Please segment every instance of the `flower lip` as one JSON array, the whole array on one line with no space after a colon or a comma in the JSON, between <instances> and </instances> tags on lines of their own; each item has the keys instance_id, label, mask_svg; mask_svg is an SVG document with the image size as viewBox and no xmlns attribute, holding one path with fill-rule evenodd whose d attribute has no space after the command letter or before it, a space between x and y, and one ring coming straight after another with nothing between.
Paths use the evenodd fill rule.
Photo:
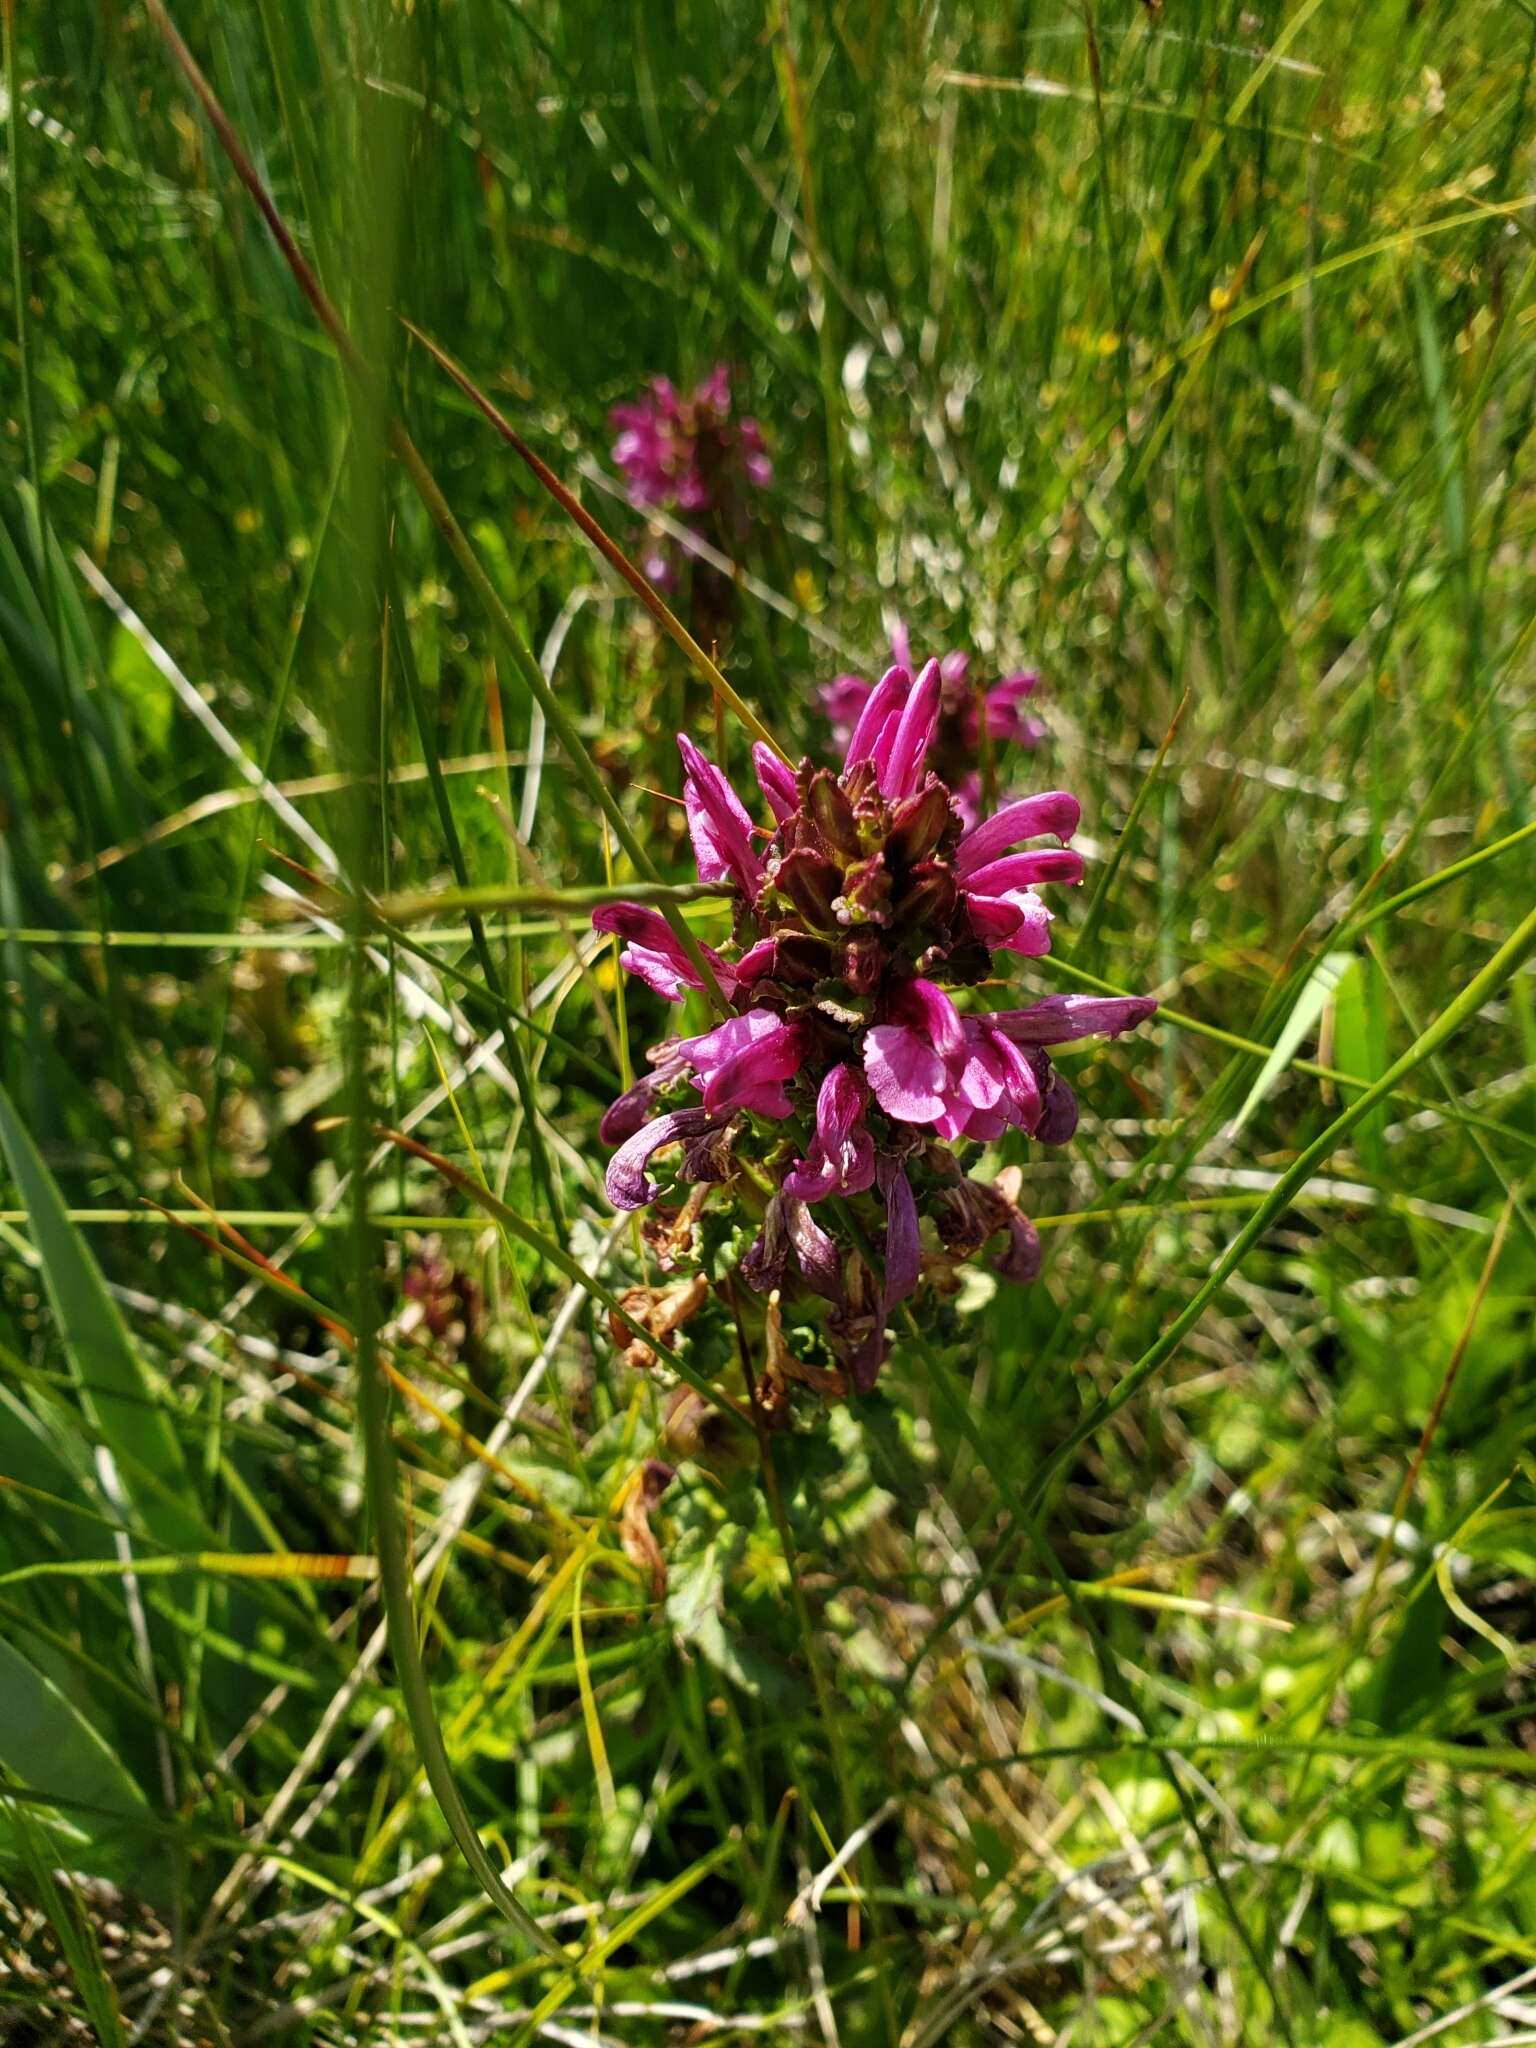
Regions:
<instances>
[{"instance_id":1,"label":"flower lip","mask_svg":"<svg viewBox=\"0 0 1536 2048\"><path fill-rule=\"evenodd\" d=\"M790 1103L783 1084L798 1072L802 1057L802 1033L797 1025L762 1007L732 1016L706 1034L680 1042L677 1051L690 1067L703 1094L705 1109L712 1114L739 1108L773 1119L789 1115Z\"/></svg>"},{"instance_id":2,"label":"flower lip","mask_svg":"<svg viewBox=\"0 0 1536 2048\"><path fill-rule=\"evenodd\" d=\"M875 1145L862 1120L868 1092L856 1069L844 1062L829 1069L818 1092L815 1135L806 1155L784 1180L785 1190L803 1201L815 1201L835 1193L850 1196L864 1191L875 1181Z\"/></svg>"},{"instance_id":3,"label":"flower lip","mask_svg":"<svg viewBox=\"0 0 1536 2048\"><path fill-rule=\"evenodd\" d=\"M605 1176L605 1191L614 1209L629 1210L643 1208L655 1200L659 1189L646 1170L653 1153L678 1140L695 1139L719 1127L717 1121L705 1109L689 1108L668 1112L646 1124L627 1138L610 1159Z\"/></svg>"},{"instance_id":4,"label":"flower lip","mask_svg":"<svg viewBox=\"0 0 1536 2048\"><path fill-rule=\"evenodd\" d=\"M1065 841L1071 839L1080 825L1081 808L1076 798L1063 791L1052 791L1013 802L966 833L960 841L955 862L957 875L963 879L1000 858L1023 839L1050 833Z\"/></svg>"}]
</instances>

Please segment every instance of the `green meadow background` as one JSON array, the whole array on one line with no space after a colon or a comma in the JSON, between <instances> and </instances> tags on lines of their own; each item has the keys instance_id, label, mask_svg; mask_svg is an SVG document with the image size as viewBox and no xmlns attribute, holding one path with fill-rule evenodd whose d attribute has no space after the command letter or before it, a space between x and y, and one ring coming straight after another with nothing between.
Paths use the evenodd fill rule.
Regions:
<instances>
[{"instance_id":1,"label":"green meadow background","mask_svg":"<svg viewBox=\"0 0 1536 2048\"><path fill-rule=\"evenodd\" d=\"M1536 11L1524 0L1133 1L176 0L175 24L370 372L350 381L144 0L6 0L0 551L0 2040L10 2044L738 2043L1386 2046L1536 2040L1536 1470L1532 733ZM744 731L404 323L441 345L624 547L639 532L610 468L608 409L658 371L689 383L726 360L776 462L717 647L726 677L793 753L821 748L817 685L878 667L896 614L917 644L1040 669L1047 741L1000 776L1082 796L1090 875L1021 985L1155 992L1153 1027L1064 1058L1087 1113L1065 1155L1010 1141L1048 1256L1028 1291L979 1278L896 1350L874 1397L802 1415L766 1482L751 1441L703 1445L650 1516L664 1590L634 1529L633 1477L658 1445L666 1392L619 1361L601 1298L640 1270L603 1197L598 1115L665 1016L588 943L577 891L633 871L599 793L669 879L688 875L672 732L688 729L746 774ZM459 1333L411 1338L404 1277L430 1255L458 1274ZM368 1134L403 1127L457 1176ZM360 925L358 896L427 901ZM438 502L389 443L404 425Z\"/></svg>"}]
</instances>

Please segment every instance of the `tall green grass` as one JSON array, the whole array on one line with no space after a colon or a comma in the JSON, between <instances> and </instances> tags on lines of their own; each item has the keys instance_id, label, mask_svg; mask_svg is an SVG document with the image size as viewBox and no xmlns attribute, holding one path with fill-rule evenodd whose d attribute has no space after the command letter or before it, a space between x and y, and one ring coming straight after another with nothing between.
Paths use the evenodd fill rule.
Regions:
<instances>
[{"instance_id":1,"label":"tall green grass","mask_svg":"<svg viewBox=\"0 0 1536 2048\"><path fill-rule=\"evenodd\" d=\"M1533 15L1516 4L1040 7L540 0L183 2L174 20L364 370L350 372L147 11L66 5L8 18L0 690L0 2037L53 2042L719 2041L1444 2044L1526 2038L1536 1944L1532 1711L1532 1080ZM793 754L821 745L814 691L838 668L875 669L895 612L916 642L1042 670L1048 742L998 775L1080 793L1095 871L1030 985L1155 991L1155 1030L1069 1063L1089 1113L1068 1156L1016 1151L1048 1261L1026 1292L980 1280L898 1345L877 1394L759 1448L724 1418L648 1519L667 1572L655 1579L634 1492L668 1396L621 1362L607 1311L642 1268L603 1200L597 1115L667 1020L581 938L592 890L635 876L702 939L719 913L689 896L671 733L685 727L746 769L744 706ZM709 673L666 638L472 399L478 391L623 549L638 537L609 471L607 408L657 370L690 380L725 359L769 435L778 474ZM455 1336L424 1334L402 1284L425 1251L456 1273Z\"/></svg>"}]
</instances>

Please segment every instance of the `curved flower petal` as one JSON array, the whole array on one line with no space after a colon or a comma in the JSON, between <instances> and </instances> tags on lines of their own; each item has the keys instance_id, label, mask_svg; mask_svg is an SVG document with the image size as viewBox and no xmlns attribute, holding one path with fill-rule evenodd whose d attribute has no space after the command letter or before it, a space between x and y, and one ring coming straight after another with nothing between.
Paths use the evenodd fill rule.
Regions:
<instances>
[{"instance_id":1,"label":"curved flower petal","mask_svg":"<svg viewBox=\"0 0 1536 2048\"><path fill-rule=\"evenodd\" d=\"M649 1160L661 1148L680 1139L697 1138L716 1127L716 1122L705 1109L691 1108L665 1113L639 1129L622 1144L609 1162L605 1176L605 1188L609 1202L618 1210L640 1209L655 1199L659 1188L646 1171Z\"/></svg>"},{"instance_id":2,"label":"curved flower petal","mask_svg":"<svg viewBox=\"0 0 1536 2048\"><path fill-rule=\"evenodd\" d=\"M929 1123L944 1112L947 1075L944 1063L925 1037L907 1025L878 1025L866 1032L864 1044L865 1073L880 1107L895 1120L916 1124Z\"/></svg>"},{"instance_id":3,"label":"curved flower petal","mask_svg":"<svg viewBox=\"0 0 1536 2048\"><path fill-rule=\"evenodd\" d=\"M1061 790L1014 801L968 832L961 840L955 859L956 874L962 879L997 859L1022 840L1049 832L1066 841L1078 830L1082 810L1076 798Z\"/></svg>"},{"instance_id":4,"label":"curved flower petal","mask_svg":"<svg viewBox=\"0 0 1536 2048\"><path fill-rule=\"evenodd\" d=\"M1085 995L1063 994L1046 997L1024 1008L990 1013L989 1021L1015 1044L1042 1047L1071 1042L1094 1035L1117 1036L1147 1020L1158 1007L1154 999L1142 997L1101 997Z\"/></svg>"},{"instance_id":5,"label":"curved flower petal","mask_svg":"<svg viewBox=\"0 0 1536 2048\"><path fill-rule=\"evenodd\" d=\"M911 680L906 667L889 668L870 692L860 713L847 749L844 762L844 773L873 754L889 720L898 716L907 699Z\"/></svg>"},{"instance_id":6,"label":"curved flower petal","mask_svg":"<svg viewBox=\"0 0 1536 2048\"><path fill-rule=\"evenodd\" d=\"M816 1133L804 1159L784 1178L785 1192L811 1203L835 1192L850 1195L864 1191L875 1181L874 1143L862 1121L866 1095L864 1084L853 1067L845 1063L831 1069L823 1080L818 1095Z\"/></svg>"},{"instance_id":7,"label":"curved flower petal","mask_svg":"<svg viewBox=\"0 0 1536 2048\"><path fill-rule=\"evenodd\" d=\"M1042 1262L1042 1249L1040 1237L1033 1223L1018 1208L1012 1207L1007 1222L1009 1241L1002 1254L993 1261L993 1269L1003 1277L1025 1285L1038 1277Z\"/></svg>"},{"instance_id":8,"label":"curved flower petal","mask_svg":"<svg viewBox=\"0 0 1536 2048\"><path fill-rule=\"evenodd\" d=\"M636 903L620 902L600 906L592 913L592 929L621 937L627 942L620 956L621 965L668 1001L678 1000L687 989L701 989L704 985L676 934L658 912ZM720 956L705 945L700 948L727 997L735 985L735 976Z\"/></svg>"},{"instance_id":9,"label":"curved flower petal","mask_svg":"<svg viewBox=\"0 0 1536 2048\"><path fill-rule=\"evenodd\" d=\"M1074 1090L1052 1066L1047 1055L1041 1052L1031 1054L1031 1064L1041 1091L1041 1109L1034 1135L1041 1143L1059 1145L1068 1142L1076 1132L1080 1108Z\"/></svg>"},{"instance_id":10,"label":"curved flower petal","mask_svg":"<svg viewBox=\"0 0 1536 2048\"><path fill-rule=\"evenodd\" d=\"M693 1070L703 1093L706 1111L714 1113L740 1108L773 1118L788 1115L790 1105L782 1084L798 1071L802 1055L799 1029L770 1010L760 1008L729 1018L710 1032L680 1043L678 1052Z\"/></svg>"},{"instance_id":11,"label":"curved flower petal","mask_svg":"<svg viewBox=\"0 0 1536 2048\"><path fill-rule=\"evenodd\" d=\"M967 872L964 883L965 891L988 895L999 895L1045 882L1081 883L1084 867L1082 856L1070 848L1049 848L1009 855Z\"/></svg>"},{"instance_id":12,"label":"curved flower petal","mask_svg":"<svg viewBox=\"0 0 1536 2048\"><path fill-rule=\"evenodd\" d=\"M948 994L930 981L919 977L903 984L892 1007L904 1020L923 1032L938 1053L946 1060L960 1055L964 1051L965 1037L960 1016Z\"/></svg>"},{"instance_id":13,"label":"curved flower petal","mask_svg":"<svg viewBox=\"0 0 1536 2048\"><path fill-rule=\"evenodd\" d=\"M882 1313L887 1315L892 1307L908 1297L917 1287L920 1271L919 1221L913 1193L905 1170L894 1161L882 1162L878 1177L886 1197L887 1225Z\"/></svg>"},{"instance_id":14,"label":"curved flower petal","mask_svg":"<svg viewBox=\"0 0 1536 2048\"><path fill-rule=\"evenodd\" d=\"M998 896L966 894L965 905L971 926L977 937L989 948L1015 951L1026 957L1038 957L1050 951L1050 929L1054 914L1032 890L1021 890Z\"/></svg>"},{"instance_id":15,"label":"curved flower petal","mask_svg":"<svg viewBox=\"0 0 1536 2048\"><path fill-rule=\"evenodd\" d=\"M777 824L781 824L799 808L799 795L795 772L769 747L759 740L753 744L752 758L758 784Z\"/></svg>"},{"instance_id":16,"label":"curved flower petal","mask_svg":"<svg viewBox=\"0 0 1536 2048\"><path fill-rule=\"evenodd\" d=\"M1009 1121L1026 1132L1033 1133L1039 1120L1041 1105L1040 1087L1034 1067L1028 1057L1001 1032L992 1027L991 1019L982 1019L982 1030L1002 1081L1002 1104Z\"/></svg>"},{"instance_id":17,"label":"curved flower petal","mask_svg":"<svg viewBox=\"0 0 1536 2048\"><path fill-rule=\"evenodd\" d=\"M615 1146L635 1134L649 1118L656 1095L687 1072L687 1062L676 1052L676 1041L667 1040L650 1052L651 1071L636 1078L629 1089L616 1098L605 1112L599 1127L599 1134L605 1144Z\"/></svg>"},{"instance_id":18,"label":"curved flower petal","mask_svg":"<svg viewBox=\"0 0 1536 2048\"><path fill-rule=\"evenodd\" d=\"M879 786L882 795L892 802L913 793L937 725L942 687L938 661L930 660L912 685L892 735L888 753L880 765Z\"/></svg>"},{"instance_id":19,"label":"curved flower petal","mask_svg":"<svg viewBox=\"0 0 1536 2048\"><path fill-rule=\"evenodd\" d=\"M762 883L763 865L751 842L752 821L721 770L706 758L689 736L680 734L676 740L685 765L684 803L700 879L708 883L732 879L754 899Z\"/></svg>"},{"instance_id":20,"label":"curved flower petal","mask_svg":"<svg viewBox=\"0 0 1536 2048\"><path fill-rule=\"evenodd\" d=\"M835 1241L814 1219L803 1201L791 1199L788 1204L787 1225L797 1264L807 1284L819 1295L836 1305L843 1302L842 1258Z\"/></svg>"}]
</instances>

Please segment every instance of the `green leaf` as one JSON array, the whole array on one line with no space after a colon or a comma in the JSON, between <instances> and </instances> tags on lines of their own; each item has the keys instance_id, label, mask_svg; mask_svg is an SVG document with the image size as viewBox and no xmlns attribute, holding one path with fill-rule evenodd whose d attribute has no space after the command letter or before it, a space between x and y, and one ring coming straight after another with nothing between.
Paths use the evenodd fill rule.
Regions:
<instances>
[{"instance_id":1,"label":"green leaf","mask_svg":"<svg viewBox=\"0 0 1536 2048\"><path fill-rule=\"evenodd\" d=\"M191 1502L191 1488L178 1438L148 1372L137 1355L92 1255L69 1219L61 1194L22 1124L9 1095L0 1086L0 1146L27 1212L33 1241L42 1260L45 1285L81 1403L100 1443L110 1451L144 1530L165 1549L187 1551L208 1547L208 1535Z\"/></svg>"},{"instance_id":2,"label":"green leaf","mask_svg":"<svg viewBox=\"0 0 1536 2048\"><path fill-rule=\"evenodd\" d=\"M65 1872L56 1875L50 1867L52 1845L45 1830L20 1801L12 1801L8 1815L0 1804L0 1827L9 1821L31 1888L48 1919L101 2048L127 2048L127 2035L114 1986L105 1969L91 1920Z\"/></svg>"},{"instance_id":3,"label":"green leaf","mask_svg":"<svg viewBox=\"0 0 1536 2048\"><path fill-rule=\"evenodd\" d=\"M788 1672L772 1655L735 1629L727 1628L724 1617L727 1574L745 1549L746 1531L732 1526L710 1539L697 1552L685 1543L671 1563L665 1614L679 1638L744 1691L773 1705L786 1702L792 1690Z\"/></svg>"},{"instance_id":4,"label":"green leaf","mask_svg":"<svg viewBox=\"0 0 1536 2048\"><path fill-rule=\"evenodd\" d=\"M98 1732L55 1685L13 1646L0 1638L0 1766L31 1792L68 1801L66 1809L46 1816L57 1860L71 1869L131 1884L134 1890L153 1899L166 1890L167 1866L163 1847L153 1831L152 1811L141 1789ZM14 1822L7 1815L0 1823L0 1857L23 1859L26 1850Z\"/></svg>"},{"instance_id":5,"label":"green leaf","mask_svg":"<svg viewBox=\"0 0 1536 2048\"><path fill-rule=\"evenodd\" d=\"M1317 1022L1354 958L1346 953L1327 953L1318 963L1302 989L1292 1011L1228 1131L1229 1139L1238 1136L1276 1084Z\"/></svg>"},{"instance_id":6,"label":"green leaf","mask_svg":"<svg viewBox=\"0 0 1536 2048\"><path fill-rule=\"evenodd\" d=\"M1384 995L1381 975L1373 960L1351 958L1333 994L1333 1065L1374 1083L1387 1067L1387 1040ZM1383 1132L1387 1113L1383 1105L1361 1121L1356 1143L1363 1162L1375 1174L1384 1169ZM1361 1090L1340 1088L1346 1103L1357 1099Z\"/></svg>"}]
</instances>

